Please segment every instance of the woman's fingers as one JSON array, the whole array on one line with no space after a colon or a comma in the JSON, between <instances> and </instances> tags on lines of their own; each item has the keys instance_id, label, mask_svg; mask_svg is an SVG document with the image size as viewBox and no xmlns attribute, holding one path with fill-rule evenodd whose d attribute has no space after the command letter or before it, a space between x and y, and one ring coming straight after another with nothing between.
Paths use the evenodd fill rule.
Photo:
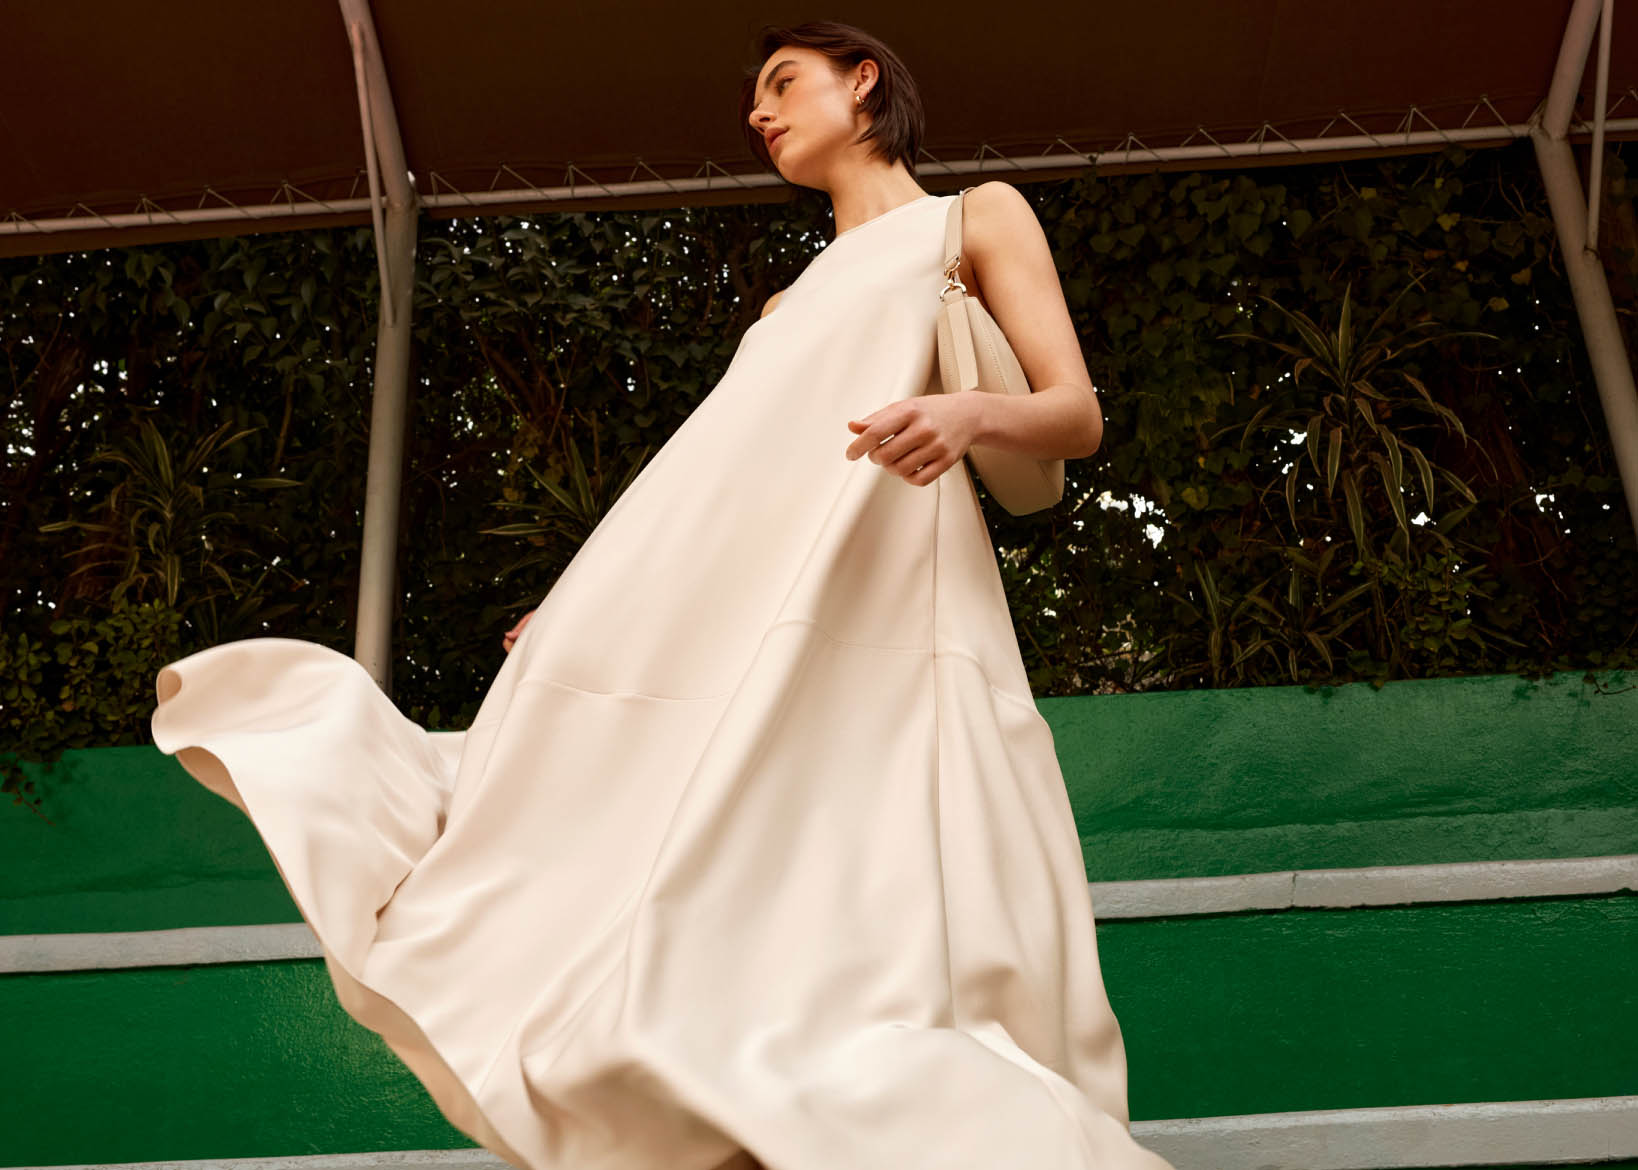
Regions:
<instances>
[{"instance_id":1,"label":"woman's fingers","mask_svg":"<svg viewBox=\"0 0 1638 1170\"><path fill-rule=\"evenodd\" d=\"M867 453L868 459L888 468L909 452L926 444L929 439L922 428L907 426L886 439Z\"/></svg>"},{"instance_id":2,"label":"woman's fingers","mask_svg":"<svg viewBox=\"0 0 1638 1170\"><path fill-rule=\"evenodd\" d=\"M534 610L526 614L508 631L503 636L503 649L509 653L517 639L532 617Z\"/></svg>"},{"instance_id":3,"label":"woman's fingers","mask_svg":"<svg viewBox=\"0 0 1638 1170\"><path fill-rule=\"evenodd\" d=\"M953 465L954 461L945 456L928 456L918 467L914 462L904 476L906 482L916 486L925 486L935 480Z\"/></svg>"},{"instance_id":4,"label":"woman's fingers","mask_svg":"<svg viewBox=\"0 0 1638 1170\"><path fill-rule=\"evenodd\" d=\"M923 486L933 480L953 463L946 445L934 438L910 450L885 465L884 470L896 475L917 486Z\"/></svg>"}]
</instances>

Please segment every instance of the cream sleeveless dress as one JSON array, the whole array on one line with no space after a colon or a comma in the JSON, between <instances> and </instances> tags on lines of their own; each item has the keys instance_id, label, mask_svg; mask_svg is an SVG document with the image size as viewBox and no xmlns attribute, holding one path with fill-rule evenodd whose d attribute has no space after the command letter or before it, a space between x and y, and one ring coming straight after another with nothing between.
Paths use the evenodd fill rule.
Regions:
<instances>
[{"instance_id":1,"label":"cream sleeveless dress","mask_svg":"<svg viewBox=\"0 0 1638 1170\"><path fill-rule=\"evenodd\" d=\"M984 518L964 461L923 487L845 453L856 420L895 400L936 390L935 321L948 197L925 195L836 236L742 341L722 379L641 471L559 577L495 676L468 731L431 733L404 718L353 659L307 641L267 638L218 645L167 665L157 678L154 742L253 821L317 940L344 1010L386 1039L455 1126L513 1165L541 1170L1172 1170L1130 1137L1123 1038L1102 984L1083 857L1050 731L1033 703Z\"/></svg>"}]
</instances>

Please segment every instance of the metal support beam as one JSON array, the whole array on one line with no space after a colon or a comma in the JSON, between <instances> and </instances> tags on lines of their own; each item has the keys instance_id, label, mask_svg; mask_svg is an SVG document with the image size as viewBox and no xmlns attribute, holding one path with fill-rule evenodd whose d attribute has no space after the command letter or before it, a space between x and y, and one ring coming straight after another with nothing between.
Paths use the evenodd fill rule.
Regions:
<instances>
[{"instance_id":1,"label":"metal support beam","mask_svg":"<svg viewBox=\"0 0 1638 1170\"><path fill-rule=\"evenodd\" d=\"M1261 161L1287 155L1290 166L1358 157L1384 157L1464 143L1476 149L1509 144L1530 134L1529 123L1503 123L1414 130L1408 113L1402 130L1289 138L1266 124L1249 141L1217 141L1203 127L1188 137L1207 139L1202 144L1149 147L1130 134L1119 146L1085 153L1061 138L1043 154L1009 155L985 146L977 158L942 161L929 156L918 163L917 176L981 179L1000 175L1018 183L1061 177L1095 167L1106 174L1142 173L1172 164L1191 164L1202 171L1236 167L1240 160ZM542 186L524 184L513 168L501 163L489 184L463 189L428 171L425 190L418 195L419 205L427 210L469 215L553 212L566 203L584 210L589 199L664 196L668 207L688 205L694 195L732 189L748 194L787 185L777 173L737 174L718 169L693 178L655 178L605 182L590 178L571 164L565 183ZM0 221L0 256L41 254L56 247L48 237L84 231L91 220L100 228L146 228L161 223L179 225L265 223L276 231L280 222L356 213L372 207L368 198L314 198L287 184L274 203L235 205L208 191L219 203L191 208L150 207L130 213L101 213L35 218L13 215ZM1638 118L1600 119L1604 133L1630 135L1638 130ZM6 246L15 237L37 237L38 244ZM1358 125L1345 111L1337 111L1339 120Z\"/></svg>"},{"instance_id":2,"label":"metal support beam","mask_svg":"<svg viewBox=\"0 0 1638 1170\"><path fill-rule=\"evenodd\" d=\"M409 173L368 0L339 0L352 49L368 175L381 289L376 350L354 656L383 690L391 693L391 627L396 591L396 566L408 382L411 310L419 201Z\"/></svg>"},{"instance_id":3,"label":"metal support beam","mask_svg":"<svg viewBox=\"0 0 1638 1170\"><path fill-rule=\"evenodd\" d=\"M1530 124L1530 134L1540 166L1572 292L1621 479L1631 524L1638 535L1638 390L1595 241L1594 216L1601 192L1595 184L1584 197L1572 151L1566 137L1572 107L1585 69L1594 31L1602 16L1607 44L1612 5L1608 0L1574 0L1547 101ZM1595 143L1601 143L1604 109L1601 103L1595 111ZM1602 180L1596 153L1591 174L1593 185ZM1601 79L1608 66L1600 62Z\"/></svg>"}]
</instances>

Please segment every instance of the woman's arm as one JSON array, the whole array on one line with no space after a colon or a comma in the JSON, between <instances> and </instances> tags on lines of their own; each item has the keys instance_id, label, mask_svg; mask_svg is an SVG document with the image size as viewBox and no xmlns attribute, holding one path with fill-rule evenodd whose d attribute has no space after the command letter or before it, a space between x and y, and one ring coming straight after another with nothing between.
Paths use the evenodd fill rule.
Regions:
<instances>
[{"instance_id":1,"label":"woman's arm","mask_svg":"<svg viewBox=\"0 0 1638 1170\"><path fill-rule=\"evenodd\" d=\"M982 393L975 407L975 444L1046 458L1083 458L1095 453L1102 441L1103 417L1067 306L1046 236L1032 206L1021 192L1006 182L993 179L967 192L963 212L963 261L957 274L1000 326L1015 353L1033 391L1029 396Z\"/></svg>"}]
</instances>

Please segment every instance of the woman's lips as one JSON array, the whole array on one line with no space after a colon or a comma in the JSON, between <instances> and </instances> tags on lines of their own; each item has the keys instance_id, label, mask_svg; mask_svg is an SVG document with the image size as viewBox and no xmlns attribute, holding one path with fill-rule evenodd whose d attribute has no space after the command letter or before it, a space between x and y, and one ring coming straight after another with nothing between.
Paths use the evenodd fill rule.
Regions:
<instances>
[{"instance_id":1,"label":"woman's lips","mask_svg":"<svg viewBox=\"0 0 1638 1170\"><path fill-rule=\"evenodd\" d=\"M768 149L771 151L774 145L783 138L788 131L784 130L780 130L775 133L768 143Z\"/></svg>"}]
</instances>

